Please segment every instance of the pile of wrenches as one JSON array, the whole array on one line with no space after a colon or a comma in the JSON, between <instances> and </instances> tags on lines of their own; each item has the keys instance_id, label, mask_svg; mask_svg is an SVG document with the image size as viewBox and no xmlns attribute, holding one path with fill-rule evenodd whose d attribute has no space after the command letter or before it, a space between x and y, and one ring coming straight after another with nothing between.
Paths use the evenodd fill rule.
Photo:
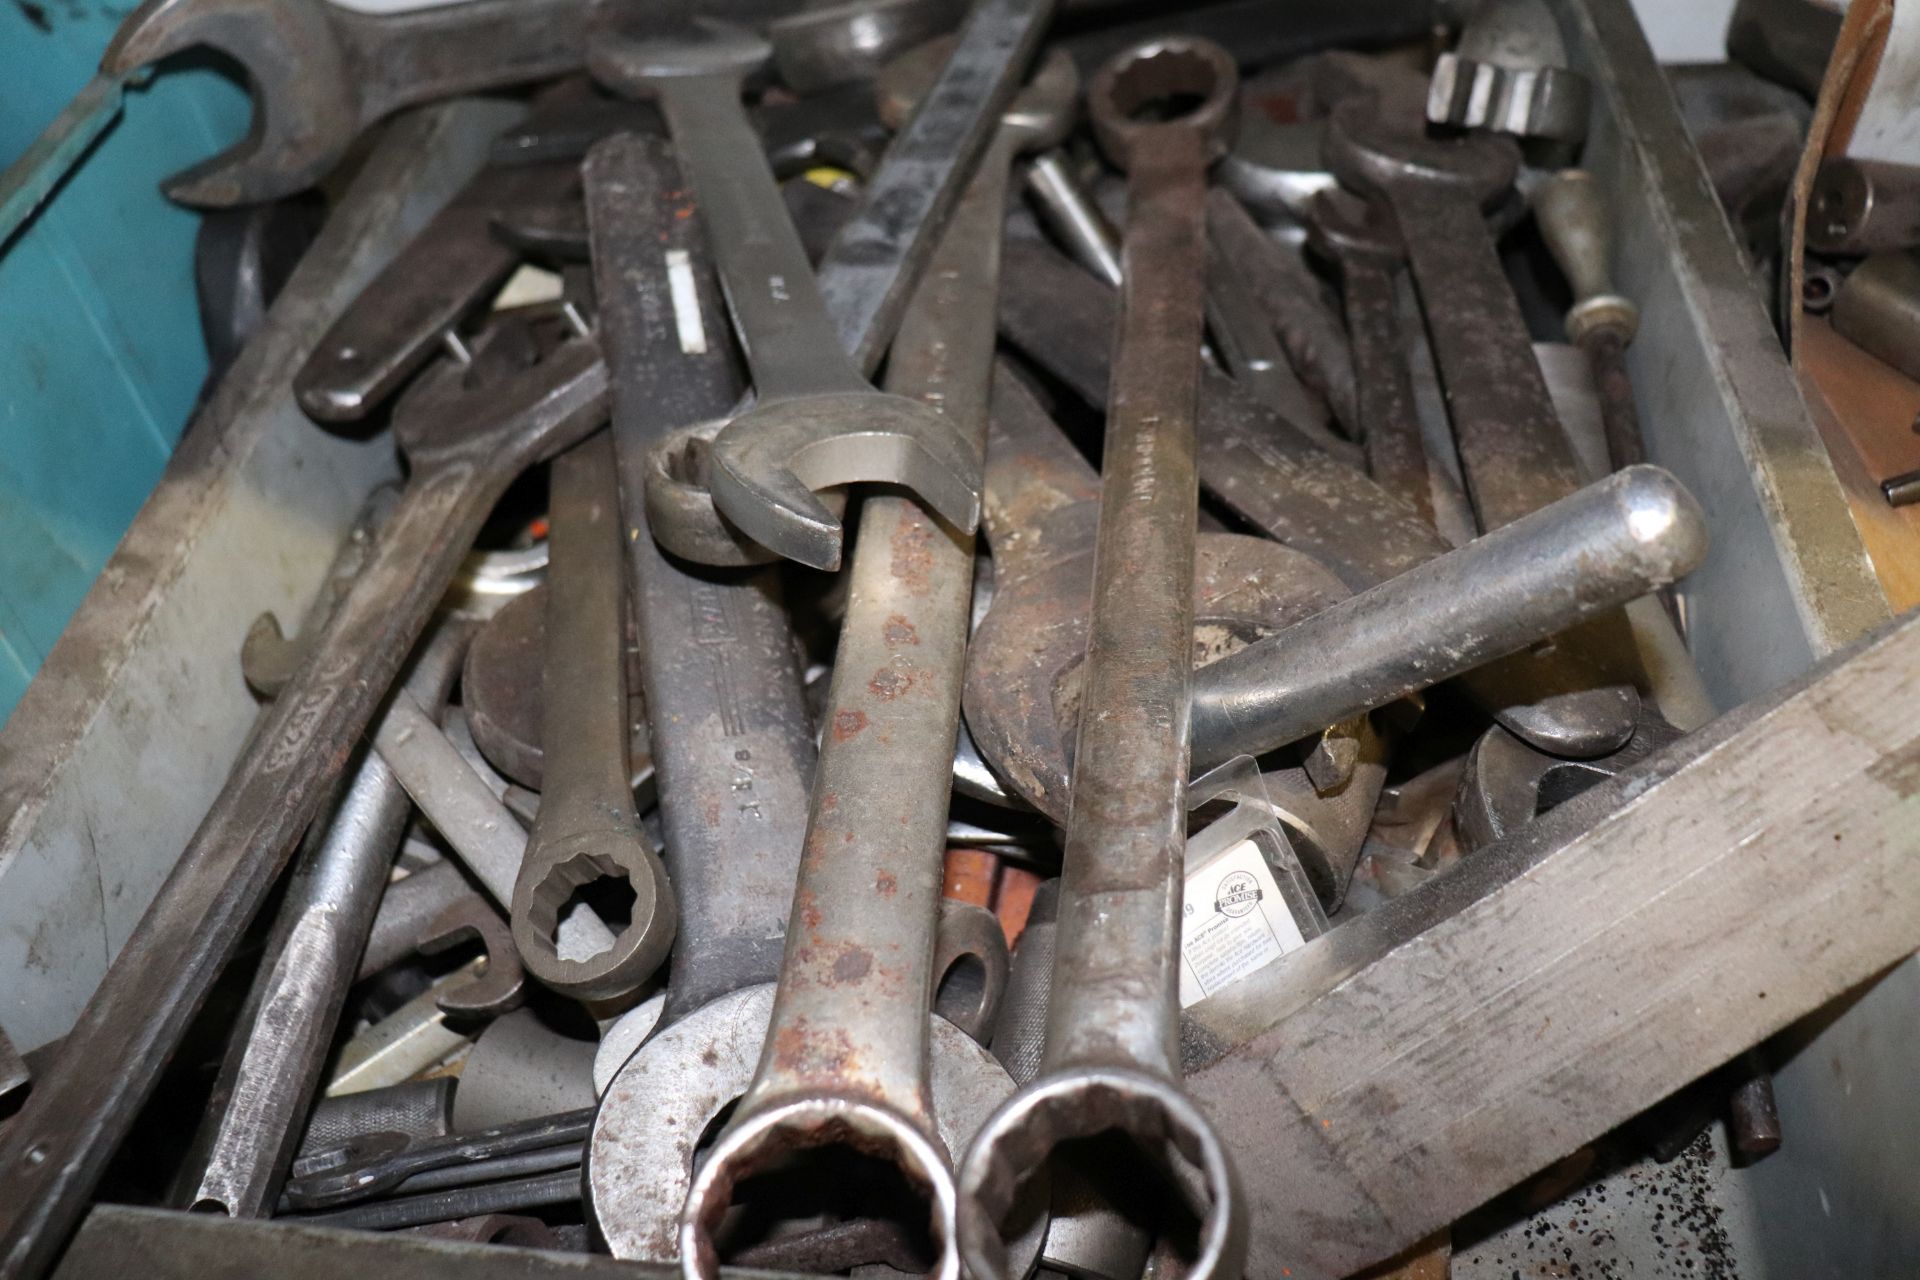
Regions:
<instances>
[{"instance_id":1,"label":"pile of wrenches","mask_svg":"<svg viewBox=\"0 0 1920 1280\"><path fill-rule=\"evenodd\" d=\"M201 43L238 56L261 99L253 136L173 184L177 199L216 206L292 194L332 171L362 128L424 100L513 87L525 108L472 180L320 335L290 391L317 423L391 431L406 479L372 500L303 627L257 624L240 664L265 705L258 726L179 862L3 1137L0 1273L37 1275L55 1260L143 1110L182 1089L179 1050L224 973L246 990L196 1138L161 1156L178 1208L606 1252L713 1277L723 1264L827 1273L878 1265L937 1276L1270 1274L1251 1239L1236 1127L1183 1084L1183 968L1195 978L1192 854L1231 795L1271 833L1241 891L1205 911L1290 915L1291 946L1199 976L1203 998L1400 898L1425 892L1559 803L1654 756L1712 717L1670 588L1706 556L1704 514L1671 474L1645 464L1625 357L1636 309L1608 285L1605 204L1575 162L1589 101L1534 0L1486 5L1436 70L1422 6L1376 6L1373 55L1227 37L1289 21L1242 2L1125 26L1044 0L819 7L767 22L752 4L638 6L610 0L476 0L379 18L311 0L148 0L107 55L116 75ZM1561 266L1575 363L1541 354L1497 246L1529 218ZM1732 1091L1735 1145L1754 1158L1777 1142L1764 1071L1749 1065L1651 1135L1657 1149L1684 1147Z\"/></svg>"}]
</instances>

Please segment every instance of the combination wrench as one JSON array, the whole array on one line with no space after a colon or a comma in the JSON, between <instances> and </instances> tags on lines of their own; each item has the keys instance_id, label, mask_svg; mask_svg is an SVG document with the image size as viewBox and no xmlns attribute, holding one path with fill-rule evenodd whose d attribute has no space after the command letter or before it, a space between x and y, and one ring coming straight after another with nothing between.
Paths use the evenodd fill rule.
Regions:
<instances>
[{"instance_id":1,"label":"combination wrench","mask_svg":"<svg viewBox=\"0 0 1920 1280\"><path fill-rule=\"evenodd\" d=\"M960 1174L959 1246L972 1276L992 1280L1011 1274L1002 1230L1020 1185L1063 1142L1118 1128L1155 1153L1180 1152L1203 1176L1205 1198L1190 1274L1199 1277L1236 1276L1245 1258L1246 1218L1232 1163L1215 1128L1178 1086L1176 1008L1180 889L1185 838L1194 547L1198 494L1193 447L1204 309L1206 173L1230 134L1238 80L1232 58L1217 45L1169 36L1125 50L1103 66L1088 88L1089 110L1102 148L1130 173L1121 307L1105 445L1093 598L1065 852L1059 928L1044 1061L1039 1076L994 1113L967 1151Z\"/></svg>"},{"instance_id":2,"label":"combination wrench","mask_svg":"<svg viewBox=\"0 0 1920 1280\"><path fill-rule=\"evenodd\" d=\"M717 509L750 537L780 554L823 569L839 568L841 524L812 491L857 481L904 484L965 530L978 523L978 469L943 418L915 402L876 392L848 357L740 98L745 79L768 61L771 46L746 31L708 23L703 38L601 42L594 54L594 72L602 82L634 96L657 96L679 148L680 167L697 195L729 306L752 371L757 403L722 429L711 444L707 480Z\"/></svg>"},{"instance_id":3,"label":"combination wrench","mask_svg":"<svg viewBox=\"0 0 1920 1280\"><path fill-rule=\"evenodd\" d=\"M515 943L527 968L548 987L583 1000L600 1001L630 994L663 963L677 927L676 900L652 843L641 827L631 785L625 643L626 615L625 573L611 434L602 431L554 459L550 471L550 564L543 691L541 804L514 884L511 915ZM607 949L587 957L563 957L557 949L557 927L574 894L624 883L632 898L627 920Z\"/></svg>"},{"instance_id":4,"label":"combination wrench","mask_svg":"<svg viewBox=\"0 0 1920 1280\"><path fill-rule=\"evenodd\" d=\"M393 434L411 463L410 479L367 567L340 605L295 678L276 700L170 875L132 933L62 1047L60 1070L39 1083L9 1131L0 1183L0 1269L30 1271L44 1264L61 1243L172 1051L341 770L499 497L524 469L575 442L605 419L608 380L595 343L574 337L529 363L503 384L448 397L442 411L397 415ZM439 370L440 380L460 381L461 370Z\"/></svg>"},{"instance_id":5,"label":"combination wrench","mask_svg":"<svg viewBox=\"0 0 1920 1280\"><path fill-rule=\"evenodd\" d=\"M715 1233L739 1183L780 1153L813 1147L849 1147L893 1162L927 1202L937 1260L930 1273L951 1280L959 1275L951 1159L936 1129L929 1086L929 1015L949 791L973 580L973 540L967 527L924 510L911 498L873 493L865 498L811 798L807 832L770 1025L755 1078L693 1178L680 1228L681 1263L688 1275L711 1276L719 1266ZM976 475L986 432L1000 238L1010 167L1020 150L1059 141L1072 122L1073 76L1042 76L1005 114L952 218L892 346L889 393L938 418L962 446ZM781 429L762 418L737 418L726 431L755 437Z\"/></svg>"},{"instance_id":6,"label":"combination wrench","mask_svg":"<svg viewBox=\"0 0 1920 1280\"><path fill-rule=\"evenodd\" d=\"M702 1132L745 1091L765 1037L804 838L816 746L777 576L766 570L708 569L666 556L651 536L640 477L679 424L725 412L738 393L716 286L705 264L702 222L663 141L623 136L597 146L587 165L588 208L606 339L614 368L614 433L627 520L645 694L654 731L669 868L681 893L682 916L660 1030L620 1066L605 1090L585 1168L589 1214L604 1244L618 1257L667 1262L678 1258L677 1231ZM992 1058L944 1020L934 1019L931 1052L934 1112L948 1147L963 1143L1008 1088ZM875 363L883 346L870 336L879 311L841 312L892 291L869 274L870 288L831 288L840 268L829 266L822 279L837 319L853 325L853 349ZM671 1127L652 1123L660 1095L675 1097L687 1121ZM904 228L895 228L896 269L904 270ZM687 335L713 335L689 349Z\"/></svg>"}]
</instances>

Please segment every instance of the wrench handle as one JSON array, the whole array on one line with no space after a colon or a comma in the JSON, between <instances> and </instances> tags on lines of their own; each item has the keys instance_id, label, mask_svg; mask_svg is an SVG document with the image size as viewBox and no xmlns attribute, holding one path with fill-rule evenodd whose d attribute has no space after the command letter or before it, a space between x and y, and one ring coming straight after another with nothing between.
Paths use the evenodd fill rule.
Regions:
<instances>
[{"instance_id":1,"label":"wrench handle","mask_svg":"<svg viewBox=\"0 0 1920 1280\"><path fill-rule=\"evenodd\" d=\"M1096 580L1063 864L1061 913L1043 1073L1077 1065L1120 1065L1174 1079L1180 881L1185 839L1197 483L1194 456L1206 245L1198 203L1204 188L1205 152L1188 135L1151 130L1140 133L1129 161L1129 201L1119 333L1109 406L1095 566Z\"/></svg>"},{"instance_id":2,"label":"wrench handle","mask_svg":"<svg viewBox=\"0 0 1920 1280\"><path fill-rule=\"evenodd\" d=\"M756 392L762 403L782 398L869 390L838 339L801 240L780 197L778 183L741 102L737 75L689 76L665 82L660 91L661 106L675 140L680 163L697 196L731 311L751 368Z\"/></svg>"}]
</instances>

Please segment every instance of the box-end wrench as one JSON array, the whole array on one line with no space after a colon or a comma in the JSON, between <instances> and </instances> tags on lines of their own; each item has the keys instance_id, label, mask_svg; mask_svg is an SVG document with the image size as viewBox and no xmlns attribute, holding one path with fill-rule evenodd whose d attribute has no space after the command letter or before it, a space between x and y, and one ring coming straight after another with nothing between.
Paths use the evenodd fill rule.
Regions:
<instances>
[{"instance_id":1,"label":"box-end wrench","mask_svg":"<svg viewBox=\"0 0 1920 1280\"><path fill-rule=\"evenodd\" d=\"M904 484L962 529L973 529L978 517L978 469L943 418L919 403L874 391L844 350L740 98L746 78L767 62L771 46L748 31L708 23L701 38L602 41L594 53L594 71L601 81L633 96L657 96L679 148L680 167L697 195L730 307L752 370L758 403L724 427L712 442L707 479L717 508L747 535L773 551L822 569L839 568L841 522L814 497L813 490L862 481Z\"/></svg>"},{"instance_id":2,"label":"box-end wrench","mask_svg":"<svg viewBox=\"0 0 1920 1280\"><path fill-rule=\"evenodd\" d=\"M1482 531L1491 531L1572 492L1581 483L1576 463L1559 425L1517 301L1500 265L1482 210L1513 185L1519 152L1509 140L1484 135L1437 140L1424 134L1424 122L1400 98L1352 98L1335 109L1326 140L1328 163L1345 186L1386 205L1399 228L1444 385L1469 494ZM1637 716L1636 668L1621 620L1602 616L1579 632L1558 638L1549 654L1520 654L1501 663L1500 674L1515 686L1509 719L1529 721L1528 740L1559 755L1598 755L1625 743Z\"/></svg>"},{"instance_id":3,"label":"box-end wrench","mask_svg":"<svg viewBox=\"0 0 1920 1280\"><path fill-rule=\"evenodd\" d=\"M544 684L542 800L515 883L511 916L515 943L528 970L551 988L583 1000L598 1001L628 995L663 963L678 923L674 894L635 808L628 755L625 570L611 434L601 431L555 459L550 470L550 555ZM626 920L607 949L589 957L561 957L555 932L573 897L622 884L632 897Z\"/></svg>"},{"instance_id":4,"label":"box-end wrench","mask_svg":"<svg viewBox=\"0 0 1920 1280\"><path fill-rule=\"evenodd\" d=\"M525 468L578 440L605 418L608 380L595 343L580 337L563 343L504 384L450 397L442 412L410 414L395 424L395 437L412 465L408 484L366 570L342 602L298 675L273 705L198 829L63 1045L60 1070L39 1083L9 1132L0 1183L0 1270L36 1270L56 1250L185 1029L337 777L500 495Z\"/></svg>"},{"instance_id":5,"label":"box-end wrench","mask_svg":"<svg viewBox=\"0 0 1920 1280\"><path fill-rule=\"evenodd\" d=\"M960 1245L970 1272L980 1280L1009 1275L1003 1228L1020 1184L1063 1142L1118 1128L1164 1160L1179 1151L1205 1181L1191 1275L1235 1277L1245 1259L1246 1219L1231 1160L1212 1124L1180 1089L1176 1064L1178 908L1185 834L1194 549L1198 494L1194 457L1206 251L1203 209L1206 173L1230 132L1238 79L1231 57L1217 45L1168 36L1124 51L1104 66L1089 86L1089 108L1101 145L1129 171L1129 214L1123 247L1123 295L1105 447L1093 600L1064 863L1061 915L1045 1057L1040 1076L996 1111L969 1148L961 1173Z\"/></svg>"},{"instance_id":6,"label":"box-end wrench","mask_svg":"<svg viewBox=\"0 0 1920 1280\"><path fill-rule=\"evenodd\" d=\"M740 1182L777 1155L797 1149L844 1146L893 1162L927 1204L938 1277L959 1276L951 1160L934 1126L928 1069L930 1001L951 772L974 571L972 536L906 497L876 494L865 499L814 784L805 846L771 1022L754 1080L693 1179L680 1229L682 1264L689 1275L712 1275L718 1264L715 1234ZM951 220L893 345L888 381L891 393L941 417L977 469L986 429L1000 237L1010 165L1021 148L1060 140L1072 121L1074 78L1049 75L1026 91L1000 125ZM752 419L736 419L729 432L761 432Z\"/></svg>"}]
</instances>

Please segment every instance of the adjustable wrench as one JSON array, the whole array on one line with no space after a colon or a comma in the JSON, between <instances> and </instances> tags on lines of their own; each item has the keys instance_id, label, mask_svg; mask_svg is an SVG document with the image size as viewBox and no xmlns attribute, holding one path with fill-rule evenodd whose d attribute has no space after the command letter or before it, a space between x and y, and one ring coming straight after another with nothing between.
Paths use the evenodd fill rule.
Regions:
<instances>
[{"instance_id":1,"label":"adjustable wrench","mask_svg":"<svg viewBox=\"0 0 1920 1280\"><path fill-rule=\"evenodd\" d=\"M631 95L657 95L676 142L683 171L698 197L729 304L752 370L758 403L724 427L712 442L707 480L718 510L749 536L774 551L817 568L839 568L841 525L811 491L854 482L889 482L907 486L962 529L972 530L978 519L978 468L943 417L916 402L876 392L846 354L741 101L744 80L768 60L771 46L744 30L708 24L705 39L603 40L594 53L594 71L601 80Z\"/></svg>"},{"instance_id":2,"label":"adjustable wrench","mask_svg":"<svg viewBox=\"0 0 1920 1280\"><path fill-rule=\"evenodd\" d=\"M875 494L865 499L812 795L807 834L771 1022L755 1079L693 1178L680 1228L681 1263L688 1275L712 1275L719 1264L714 1234L739 1182L774 1156L794 1149L846 1145L893 1161L927 1200L938 1258L933 1275L958 1277L951 1164L933 1119L928 1070L928 1018L951 772L973 580L973 539L905 497ZM1073 76L1042 76L1004 116L948 226L893 345L888 378L890 393L942 418L976 470L986 431L1000 235L1010 166L1021 149L1059 141L1072 121ZM752 419L735 419L728 432L752 430Z\"/></svg>"},{"instance_id":3,"label":"adjustable wrench","mask_svg":"<svg viewBox=\"0 0 1920 1280\"><path fill-rule=\"evenodd\" d=\"M1467 487L1483 532L1493 530L1573 491L1581 483L1576 462L1558 423L1517 302L1498 261L1481 209L1510 188L1517 170L1518 150L1509 140L1486 136L1434 140L1423 133L1424 123L1400 98L1351 98L1335 109L1326 139L1329 164L1344 186L1385 205L1399 228L1446 392ZM1520 654L1498 668L1514 688L1508 723L1524 714L1533 724L1527 739L1557 755L1594 755L1616 748L1630 736L1638 705L1630 645L1619 619L1602 617L1581 631L1558 638L1550 655Z\"/></svg>"},{"instance_id":4,"label":"adjustable wrench","mask_svg":"<svg viewBox=\"0 0 1920 1280\"><path fill-rule=\"evenodd\" d=\"M579 337L565 342L501 385L462 389L460 369L434 370L418 413L398 414L393 432L412 465L409 482L366 570L343 601L293 682L277 698L198 830L63 1045L60 1069L41 1081L9 1131L0 1183L0 1269L33 1270L57 1249L185 1028L322 802L501 493L525 468L576 441L605 418L608 382L594 342Z\"/></svg>"},{"instance_id":5,"label":"adjustable wrench","mask_svg":"<svg viewBox=\"0 0 1920 1280\"><path fill-rule=\"evenodd\" d=\"M1044 1061L1040 1075L994 1113L970 1146L961 1171L960 1248L976 1280L998 1280L1010 1272L1002 1229L1021 1182L1063 1142L1117 1128L1168 1160L1177 1149L1203 1176L1205 1198L1190 1275L1236 1277L1245 1259L1246 1219L1230 1158L1210 1122L1180 1089L1176 1062L1178 906L1184 848L1197 485L1194 458L1206 252L1203 207L1206 171L1223 149L1237 95L1237 73L1224 49L1192 38L1168 37L1127 49L1103 66L1089 87L1089 109L1102 147L1129 171L1129 213L1123 246L1123 291L1105 448L1093 596L1072 797L1066 832L1060 924Z\"/></svg>"},{"instance_id":6,"label":"adjustable wrench","mask_svg":"<svg viewBox=\"0 0 1920 1280\"><path fill-rule=\"evenodd\" d=\"M515 943L527 968L551 988L584 1000L605 1000L631 993L662 964L678 923L674 895L648 836L641 830L630 781L625 648L626 620L623 555L611 435L601 432L553 460L550 484L551 555L544 674L542 801L515 884L511 916ZM598 884L623 882L633 896L628 921L605 951L584 958L562 958L555 932L572 895Z\"/></svg>"}]
</instances>

